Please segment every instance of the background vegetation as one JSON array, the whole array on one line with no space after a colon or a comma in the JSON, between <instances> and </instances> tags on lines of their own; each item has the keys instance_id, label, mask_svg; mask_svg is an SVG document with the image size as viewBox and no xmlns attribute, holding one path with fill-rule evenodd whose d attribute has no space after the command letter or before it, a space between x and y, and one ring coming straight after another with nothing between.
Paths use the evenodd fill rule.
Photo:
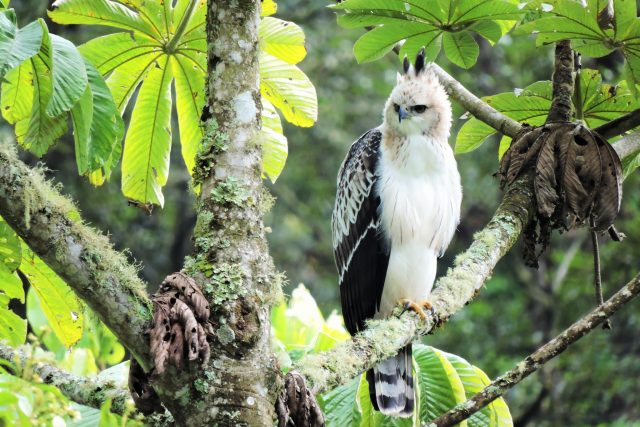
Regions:
<instances>
[{"instance_id":1,"label":"background vegetation","mask_svg":"<svg viewBox=\"0 0 640 427\"><path fill-rule=\"evenodd\" d=\"M300 67L317 87L320 119L311 130L283 124L289 141L289 159L282 175L270 188L277 201L266 223L271 227L270 248L278 269L286 272L290 284L284 289L289 295L299 282L308 287L325 315L339 308L338 288L330 241L330 216L334 198L336 173L349 145L359 135L380 123L382 106L394 82L399 63L393 53L376 62L358 65L352 52L354 41L363 30L347 30L337 26L334 13L322 2L279 1L278 17L298 23L305 30L309 54ZM585 229L554 237L551 247L541 258L539 271L524 267L517 249L501 261L478 299L424 342L460 356L483 369L491 377L497 376L594 306L590 244ZM640 318L636 303L623 308L613 319L613 329L590 334L506 396L516 425L635 425L640 419L639 392ZM121 194L119 176L97 190L76 174L71 138L60 141L44 158L50 173L77 200L84 217L100 229L109 231L117 249L129 248L131 259L145 258L141 276L153 285L159 283L167 272L177 270L191 246L190 233L195 220L193 195L185 190L190 179L186 168L172 167L163 209L156 209L151 216L128 204ZM521 88L537 80L549 80L552 69L552 47L537 47L527 36L506 36L492 49L479 37L480 55L477 64L468 71L451 64L441 54L439 64L477 95L484 96ZM494 138L475 152L457 156L464 189L462 223L440 267L444 272L454 255L470 243L473 233L487 222L499 199L498 185L492 175L497 169L498 138ZM636 172L624 182L625 194L617 228L629 236L623 243L604 242L601 252L605 293L630 279L640 260L640 178ZM586 68L601 69L605 81L617 81L622 69L622 56L614 54L582 64ZM45 15L46 2L35 0L13 0L21 25ZM87 33L87 27L61 27L47 20L50 30L79 44L96 35ZM176 133L172 155L173 165L182 164ZM38 160L22 151L23 159L34 165ZM454 103L454 118L459 118L463 112ZM12 131L8 126L0 130L10 136ZM457 130L464 121L456 120L454 126Z\"/></svg>"}]
</instances>

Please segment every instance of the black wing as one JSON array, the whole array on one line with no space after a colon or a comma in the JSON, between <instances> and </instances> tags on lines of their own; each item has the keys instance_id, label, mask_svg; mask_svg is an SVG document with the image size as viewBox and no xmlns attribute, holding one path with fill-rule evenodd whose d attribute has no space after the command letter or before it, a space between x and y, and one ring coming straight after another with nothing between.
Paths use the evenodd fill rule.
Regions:
<instances>
[{"instance_id":1,"label":"black wing","mask_svg":"<svg viewBox=\"0 0 640 427\"><path fill-rule=\"evenodd\" d=\"M338 186L332 221L333 249L340 279L340 286L342 310L347 330L352 334L364 328L365 320L373 317L379 306L388 265L389 249L382 233L378 232L379 221L378 208L380 201L375 189L377 177L376 172L382 133L377 129L373 129L361 136L351 147L338 175Z\"/></svg>"}]
</instances>

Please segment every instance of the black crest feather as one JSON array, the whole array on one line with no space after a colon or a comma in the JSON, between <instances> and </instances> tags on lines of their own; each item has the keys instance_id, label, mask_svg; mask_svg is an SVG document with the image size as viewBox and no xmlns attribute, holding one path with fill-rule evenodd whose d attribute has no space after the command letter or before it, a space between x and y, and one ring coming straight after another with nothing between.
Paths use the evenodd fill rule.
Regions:
<instances>
[{"instance_id":1,"label":"black crest feather","mask_svg":"<svg viewBox=\"0 0 640 427\"><path fill-rule=\"evenodd\" d=\"M415 66L415 71L416 77L425 67L425 49L423 46L418 53L416 57Z\"/></svg>"},{"instance_id":2,"label":"black crest feather","mask_svg":"<svg viewBox=\"0 0 640 427\"><path fill-rule=\"evenodd\" d=\"M410 66L410 63L408 59L406 53L403 60L403 69L405 74L407 74L409 70Z\"/></svg>"}]
</instances>

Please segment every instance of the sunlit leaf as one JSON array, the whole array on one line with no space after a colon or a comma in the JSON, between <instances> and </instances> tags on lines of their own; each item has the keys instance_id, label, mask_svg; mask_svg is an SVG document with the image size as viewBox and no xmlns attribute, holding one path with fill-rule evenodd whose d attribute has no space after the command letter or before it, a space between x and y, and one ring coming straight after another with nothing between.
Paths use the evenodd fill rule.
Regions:
<instances>
[{"instance_id":1,"label":"sunlit leaf","mask_svg":"<svg viewBox=\"0 0 640 427\"><path fill-rule=\"evenodd\" d=\"M287 158L288 150L286 137L282 133L282 127L279 116L272 104L263 98L262 101L263 108L262 113L262 126L260 138L263 149L263 172L269 177L272 182L275 182L283 169Z\"/></svg>"},{"instance_id":2,"label":"sunlit leaf","mask_svg":"<svg viewBox=\"0 0 640 427\"><path fill-rule=\"evenodd\" d=\"M25 245L23 245L23 255L20 270L26 276L40 303L50 325L59 340L68 348L74 344L81 338L83 329L83 309L78 299L66 283L47 265Z\"/></svg>"},{"instance_id":3,"label":"sunlit leaf","mask_svg":"<svg viewBox=\"0 0 640 427\"><path fill-rule=\"evenodd\" d=\"M141 88L132 115L125 141L122 168L122 191L127 198L145 203L164 204L164 198L161 189L167 182L169 171L169 157L171 145L171 128L170 124L172 103L170 86L171 78L170 66L168 62L168 56L163 56L155 62Z\"/></svg>"},{"instance_id":4,"label":"sunlit leaf","mask_svg":"<svg viewBox=\"0 0 640 427\"><path fill-rule=\"evenodd\" d=\"M12 125L19 121L28 118L31 112L34 94L32 61L25 61L19 66L9 71L5 76L2 85L2 92L0 102L0 108L4 119Z\"/></svg>"},{"instance_id":5,"label":"sunlit leaf","mask_svg":"<svg viewBox=\"0 0 640 427\"><path fill-rule=\"evenodd\" d=\"M6 340L12 346L18 346L23 344L26 338L27 326L26 321L20 317L9 308L10 300L15 299L24 303L24 294L22 282L16 273L9 270L6 265L0 263L0 340ZM0 255L2 252L4 244L0 243Z\"/></svg>"},{"instance_id":6,"label":"sunlit leaf","mask_svg":"<svg viewBox=\"0 0 640 427\"><path fill-rule=\"evenodd\" d=\"M20 241L17 235L1 216L0 219L0 267L4 266L7 271L14 272L20 265L22 254Z\"/></svg>"},{"instance_id":7,"label":"sunlit leaf","mask_svg":"<svg viewBox=\"0 0 640 427\"><path fill-rule=\"evenodd\" d=\"M46 112L51 117L55 117L71 109L85 91L88 81L83 59L73 43L57 35L51 34L52 58L52 78L53 91Z\"/></svg>"},{"instance_id":8,"label":"sunlit leaf","mask_svg":"<svg viewBox=\"0 0 640 427\"><path fill-rule=\"evenodd\" d=\"M176 98L176 106L179 125L181 148L182 146L182 155L188 170L191 174L195 165L195 157L201 142L203 135L203 131L200 121L200 116L204 103L204 75L199 64L195 63L190 59L184 56L172 56L171 61L172 70L175 78Z\"/></svg>"},{"instance_id":9,"label":"sunlit leaf","mask_svg":"<svg viewBox=\"0 0 640 427\"><path fill-rule=\"evenodd\" d=\"M266 17L261 20L259 28L259 36L260 46L263 51L290 64L295 64L303 60L306 55L305 40L304 32L299 26L291 22L285 21L276 18Z\"/></svg>"},{"instance_id":10,"label":"sunlit leaf","mask_svg":"<svg viewBox=\"0 0 640 427\"><path fill-rule=\"evenodd\" d=\"M287 121L298 126L307 127L312 126L317 119L317 101L315 88L306 75L298 68L266 53L260 52L260 61L261 94L281 111Z\"/></svg>"},{"instance_id":11,"label":"sunlit leaf","mask_svg":"<svg viewBox=\"0 0 640 427\"><path fill-rule=\"evenodd\" d=\"M261 16L269 16L275 14L277 10L277 5L275 1L273 0L261 0Z\"/></svg>"}]
</instances>

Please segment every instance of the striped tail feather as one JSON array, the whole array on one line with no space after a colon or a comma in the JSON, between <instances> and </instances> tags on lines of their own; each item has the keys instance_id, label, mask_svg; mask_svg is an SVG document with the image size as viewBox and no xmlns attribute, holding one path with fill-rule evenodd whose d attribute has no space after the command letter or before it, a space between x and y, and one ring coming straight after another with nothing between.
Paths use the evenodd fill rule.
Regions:
<instances>
[{"instance_id":1,"label":"striped tail feather","mask_svg":"<svg viewBox=\"0 0 640 427\"><path fill-rule=\"evenodd\" d=\"M369 386L369 391L372 404L375 410L379 411L386 415L405 417L412 417L415 404L415 394L413 384L412 355L412 346L408 343L397 355L382 362L375 367L367 372L366 376Z\"/></svg>"}]
</instances>

